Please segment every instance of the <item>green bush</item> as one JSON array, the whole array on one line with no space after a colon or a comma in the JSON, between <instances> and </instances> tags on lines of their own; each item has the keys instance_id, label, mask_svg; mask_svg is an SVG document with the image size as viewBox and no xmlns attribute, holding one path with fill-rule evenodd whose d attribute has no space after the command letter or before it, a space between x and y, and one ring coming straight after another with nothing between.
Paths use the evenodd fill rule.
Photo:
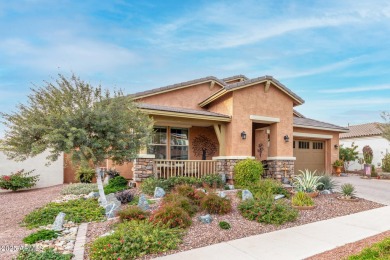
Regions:
<instances>
[{"instance_id":1,"label":"green bush","mask_svg":"<svg viewBox=\"0 0 390 260\"><path fill-rule=\"evenodd\" d=\"M71 254L63 254L55 252L53 249L46 249L42 252L37 252L33 246L22 248L19 252L16 259L19 260L27 260L25 259L32 260L70 260L74 256Z\"/></svg>"},{"instance_id":2,"label":"green bush","mask_svg":"<svg viewBox=\"0 0 390 260\"><path fill-rule=\"evenodd\" d=\"M292 208L291 206L284 202L279 200L275 202L272 197L267 199L259 199L247 200L243 201L239 204L238 208L242 215L244 217L248 219L263 223L280 225L286 222L296 220L298 216L298 211Z\"/></svg>"},{"instance_id":3,"label":"green bush","mask_svg":"<svg viewBox=\"0 0 390 260\"><path fill-rule=\"evenodd\" d=\"M224 221L220 221L222 222L219 222L219 227L222 229L227 230L231 228L231 226L228 222Z\"/></svg>"},{"instance_id":4,"label":"green bush","mask_svg":"<svg viewBox=\"0 0 390 260\"><path fill-rule=\"evenodd\" d=\"M76 183L67 185L62 189L61 194L63 195L67 195L71 194L75 195L88 194L91 192L96 192L98 191L98 187L96 183Z\"/></svg>"},{"instance_id":5,"label":"green bush","mask_svg":"<svg viewBox=\"0 0 390 260\"><path fill-rule=\"evenodd\" d=\"M191 200L188 198L178 194L179 193L170 193L163 198L163 203L168 204L173 204L184 209L190 216L192 216L197 212L198 208L197 206L193 205Z\"/></svg>"},{"instance_id":6,"label":"green bush","mask_svg":"<svg viewBox=\"0 0 390 260\"><path fill-rule=\"evenodd\" d=\"M194 198L195 193L195 189L191 186L187 184L181 184L183 185L179 185L174 188L174 191L178 194L182 196L186 197L193 200Z\"/></svg>"},{"instance_id":7,"label":"green bush","mask_svg":"<svg viewBox=\"0 0 390 260\"><path fill-rule=\"evenodd\" d=\"M3 189L15 191L21 189L26 188L30 188L35 186L37 181L39 180L39 176L38 175L34 176L29 176L34 170L25 173L23 169L15 173L11 173L10 175L5 175L0 178L0 188Z\"/></svg>"},{"instance_id":8,"label":"green bush","mask_svg":"<svg viewBox=\"0 0 390 260\"><path fill-rule=\"evenodd\" d=\"M202 177L202 182L211 188L222 188L224 185L221 175L217 174L210 174Z\"/></svg>"},{"instance_id":9,"label":"green bush","mask_svg":"<svg viewBox=\"0 0 390 260\"><path fill-rule=\"evenodd\" d=\"M206 193L201 190L195 190L194 194L193 201L196 205L200 205L201 200L206 196Z\"/></svg>"},{"instance_id":10,"label":"green bush","mask_svg":"<svg viewBox=\"0 0 390 260\"><path fill-rule=\"evenodd\" d=\"M350 198L355 197L356 193L354 185L350 184L351 183L346 183L341 186L341 192L344 197Z\"/></svg>"},{"instance_id":11,"label":"green bush","mask_svg":"<svg viewBox=\"0 0 390 260\"><path fill-rule=\"evenodd\" d=\"M179 229L171 229L145 221L126 221L116 226L113 234L96 239L89 247L89 255L92 260L99 259L111 260L124 259L133 259L141 257L148 254L165 252L171 250L176 249L178 245L182 240L183 231Z\"/></svg>"},{"instance_id":12,"label":"green bush","mask_svg":"<svg viewBox=\"0 0 390 260\"><path fill-rule=\"evenodd\" d=\"M209 193L211 194L207 194L201 201L200 204L201 208L211 214L224 214L229 213L232 209L231 201L228 199L219 197L217 194L213 193Z\"/></svg>"},{"instance_id":13,"label":"green bush","mask_svg":"<svg viewBox=\"0 0 390 260\"><path fill-rule=\"evenodd\" d=\"M390 153L386 153L384 156L383 160L382 161L382 170L385 172L390 172Z\"/></svg>"},{"instance_id":14,"label":"green bush","mask_svg":"<svg viewBox=\"0 0 390 260\"><path fill-rule=\"evenodd\" d=\"M364 249L358 254L350 256L346 259L351 260L363 260L384 259L382 260L390 259L390 237L388 237L383 240L370 246L370 247Z\"/></svg>"},{"instance_id":15,"label":"green bush","mask_svg":"<svg viewBox=\"0 0 390 260\"><path fill-rule=\"evenodd\" d=\"M129 221L134 220L144 220L148 218L149 218L150 214L149 212L144 211L137 206L128 206L124 208L117 212L117 214L122 222L125 220Z\"/></svg>"},{"instance_id":16,"label":"green bush","mask_svg":"<svg viewBox=\"0 0 390 260\"><path fill-rule=\"evenodd\" d=\"M338 185L338 184L331 176L327 175L323 175L319 180L320 184L317 187L317 189L322 191L323 190L329 190L331 191L335 189Z\"/></svg>"},{"instance_id":17,"label":"green bush","mask_svg":"<svg viewBox=\"0 0 390 260\"><path fill-rule=\"evenodd\" d=\"M235 186L239 187L243 187L256 183L260 180L261 176L263 173L263 168L262 164L258 161L251 159L247 159L239 162L235 165L234 170L234 180Z\"/></svg>"},{"instance_id":18,"label":"green bush","mask_svg":"<svg viewBox=\"0 0 390 260\"><path fill-rule=\"evenodd\" d=\"M292 205L295 206L313 206L314 204L314 200L307 194L301 191L297 192L292 198Z\"/></svg>"},{"instance_id":19,"label":"green bush","mask_svg":"<svg viewBox=\"0 0 390 260\"><path fill-rule=\"evenodd\" d=\"M76 181L83 183L91 183L93 178L96 174L95 170L89 167L87 167L81 166L76 172L75 177Z\"/></svg>"},{"instance_id":20,"label":"green bush","mask_svg":"<svg viewBox=\"0 0 390 260\"><path fill-rule=\"evenodd\" d=\"M149 178L148 178L142 182L141 187L142 192L149 195L153 195L156 187L160 187L162 188L167 192L171 191L175 186L185 184L191 185L196 187L200 187L202 184L202 180L197 178L191 177L172 177L168 179L156 179L155 177L151 177Z\"/></svg>"},{"instance_id":21,"label":"green bush","mask_svg":"<svg viewBox=\"0 0 390 260\"><path fill-rule=\"evenodd\" d=\"M244 187L247 189L252 193L255 198L266 197L276 194L281 194L288 198L290 197L290 193L285 189L283 187L281 183L275 180L271 179L262 179L259 181L251 184ZM239 195L241 199L241 192Z\"/></svg>"},{"instance_id":22,"label":"green bush","mask_svg":"<svg viewBox=\"0 0 390 260\"><path fill-rule=\"evenodd\" d=\"M125 190L125 189L129 188L128 186L128 182L125 178L121 176L117 176L117 177L110 179L108 184L104 187L104 191L106 195L112 193L114 193Z\"/></svg>"},{"instance_id":23,"label":"green bush","mask_svg":"<svg viewBox=\"0 0 390 260\"><path fill-rule=\"evenodd\" d=\"M190 216L186 210L174 203L169 203L165 204L157 210L151 215L150 220L152 223L165 225L170 228L174 228L178 227L181 228L185 228L189 227L192 223L191 217Z\"/></svg>"},{"instance_id":24,"label":"green bush","mask_svg":"<svg viewBox=\"0 0 390 260\"><path fill-rule=\"evenodd\" d=\"M371 165L371 177L376 178L378 177L378 175L376 171L376 169L374 165Z\"/></svg>"},{"instance_id":25,"label":"green bush","mask_svg":"<svg viewBox=\"0 0 390 260\"><path fill-rule=\"evenodd\" d=\"M35 210L28 214L23 220L23 224L29 228L33 228L46 225L53 223L56 217L60 212L64 212L66 214L65 219L77 223L94 221L98 221L104 219L105 212L104 208L100 207L96 199L79 199L60 203L56 203L52 202L47 204L43 207Z\"/></svg>"},{"instance_id":26,"label":"green bush","mask_svg":"<svg viewBox=\"0 0 390 260\"><path fill-rule=\"evenodd\" d=\"M56 231L43 229L33 233L22 239L25 244L33 244L39 241L46 240L50 240L58 237L58 233Z\"/></svg>"}]
</instances>

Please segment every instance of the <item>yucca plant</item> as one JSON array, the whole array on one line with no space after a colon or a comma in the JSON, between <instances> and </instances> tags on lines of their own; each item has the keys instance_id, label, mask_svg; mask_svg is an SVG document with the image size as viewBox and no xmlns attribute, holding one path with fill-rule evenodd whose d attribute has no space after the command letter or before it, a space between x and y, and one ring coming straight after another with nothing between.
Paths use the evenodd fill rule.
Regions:
<instances>
[{"instance_id":1,"label":"yucca plant","mask_svg":"<svg viewBox=\"0 0 390 260\"><path fill-rule=\"evenodd\" d=\"M341 192L343 196L344 197L349 199L355 197L356 193L355 187L351 184L350 183L346 183L341 186Z\"/></svg>"},{"instance_id":2,"label":"yucca plant","mask_svg":"<svg viewBox=\"0 0 390 260\"><path fill-rule=\"evenodd\" d=\"M320 181L321 176L316 176L316 171L312 172L307 169L303 171L300 170L301 174L297 176L294 176L294 180L293 185L294 186L296 190L306 192L312 192L316 191L318 186L322 184Z\"/></svg>"}]
</instances>

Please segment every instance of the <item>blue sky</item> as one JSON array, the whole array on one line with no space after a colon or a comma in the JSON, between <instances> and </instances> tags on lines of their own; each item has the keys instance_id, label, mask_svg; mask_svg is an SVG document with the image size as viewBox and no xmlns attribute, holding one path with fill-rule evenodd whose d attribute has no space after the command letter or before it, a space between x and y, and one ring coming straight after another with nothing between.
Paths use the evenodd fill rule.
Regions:
<instances>
[{"instance_id":1,"label":"blue sky","mask_svg":"<svg viewBox=\"0 0 390 260\"><path fill-rule=\"evenodd\" d=\"M68 76L73 72L85 80L111 89L120 87L126 94L211 75L222 77L241 74L251 77L272 75L304 99L306 103L296 109L308 117L341 125L380 121L380 111L390 111L390 2L378 0L372 1L206 1L134 1L76 1L26 0L12 1L0 0L0 112L11 112L19 102L24 103L32 85L42 85L44 80L54 80L59 72ZM4 128L0 127L0 137Z\"/></svg>"}]
</instances>

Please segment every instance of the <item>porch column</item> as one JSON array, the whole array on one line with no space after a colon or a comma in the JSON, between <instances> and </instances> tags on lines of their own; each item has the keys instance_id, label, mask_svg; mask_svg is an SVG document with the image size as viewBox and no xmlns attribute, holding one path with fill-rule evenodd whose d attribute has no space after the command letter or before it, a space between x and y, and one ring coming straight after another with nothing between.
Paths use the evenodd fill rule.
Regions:
<instances>
[{"instance_id":1,"label":"porch column","mask_svg":"<svg viewBox=\"0 0 390 260\"><path fill-rule=\"evenodd\" d=\"M138 187L144 179L148 178L154 175L153 170L155 155L153 154L138 154L137 158L135 160L134 158L133 167L134 181L136 182L136 186Z\"/></svg>"},{"instance_id":2,"label":"porch column","mask_svg":"<svg viewBox=\"0 0 390 260\"><path fill-rule=\"evenodd\" d=\"M219 144L219 155L221 156L225 156L226 154L226 145L225 141L226 135L226 125L222 124L213 124L214 128Z\"/></svg>"}]
</instances>

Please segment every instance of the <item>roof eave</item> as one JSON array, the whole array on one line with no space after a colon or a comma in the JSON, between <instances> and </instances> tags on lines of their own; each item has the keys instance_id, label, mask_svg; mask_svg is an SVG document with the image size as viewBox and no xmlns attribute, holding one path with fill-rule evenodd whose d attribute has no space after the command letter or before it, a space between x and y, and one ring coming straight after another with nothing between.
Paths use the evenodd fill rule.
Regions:
<instances>
[{"instance_id":1,"label":"roof eave","mask_svg":"<svg viewBox=\"0 0 390 260\"><path fill-rule=\"evenodd\" d=\"M337 132L341 133L345 133L349 132L349 129L345 128L336 129L334 128L319 127L315 126L309 126L305 125L293 124L293 127L304 128L310 129L323 130Z\"/></svg>"},{"instance_id":2,"label":"roof eave","mask_svg":"<svg viewBox=\"0 0 390 260\"><path fill-rule=\"evenodd\" d=\"M206 120L210 121L227 122L231 122L231 117L226 117L220 116L222 117L217 116L205 115L201 115L192 113L164 111L158 110L141 108L140 109L147 114L152 115L166 116L173 117L187 118L196 119Z\"/></svg>"}]
</instances>

